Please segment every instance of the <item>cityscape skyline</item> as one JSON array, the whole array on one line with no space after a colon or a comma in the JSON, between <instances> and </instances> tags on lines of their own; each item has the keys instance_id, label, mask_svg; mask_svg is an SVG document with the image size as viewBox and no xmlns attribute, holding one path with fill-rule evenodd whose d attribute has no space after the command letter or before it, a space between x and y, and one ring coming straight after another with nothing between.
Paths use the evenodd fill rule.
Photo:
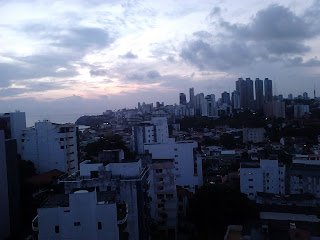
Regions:
<instances>
[{"instance_id":1,"label":"cityscape skyline","mask_svg":"<svg viewBox=\"0 0 320 240\"><path fill-rule=\"evenodd\" d=\"M54 2L12 1L0 4L3 37L1 37L0 66L2 74L0 81L0 111L5 112L19 110L28 112L34 116L56 114L56 115L100 112L106 109L117 109L135 106L136 102L155 102L165 98L169 105L177 102L176 92L188 92L189 85L206 94L220 95L224 90L231 94L235 80L241 76L255 78L267 77L273 80L275 93L299 95L302 88L312 97L314 87L318 93L318 68L319 64L317 42L320 33L317 27L317 19L320 14L319 1L269 1L265 3L258 1L246 1L240 4L229 1L210 1L166 2L156 3L152 1L130 3L123 1L110 2L96 1L92 4L80 1L64 3ZM250 8L242 8L250 3Z\"/></svg>"}]
</instances>

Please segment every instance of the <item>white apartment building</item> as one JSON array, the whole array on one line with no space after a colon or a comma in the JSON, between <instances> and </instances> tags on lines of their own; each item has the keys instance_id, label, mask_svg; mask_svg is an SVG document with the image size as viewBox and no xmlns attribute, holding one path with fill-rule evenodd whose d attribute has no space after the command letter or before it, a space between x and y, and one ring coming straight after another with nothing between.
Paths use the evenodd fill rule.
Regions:
<instances>
[{"instance_id":1,"label":"white apartment building","mask_svg":"<svg viewBox=\"0 0 320 240\"><path fill-rule=\"evenodd\" d=\"M285 166L278 163L278 160L260 160L260 164L258 163L242 163L240 167L240 188L241 192L248 195L249 199L254 200L256 199L257 192L261 192L277 194L285 194Z\"/></svg>"},{"instance_id":2,"label":"white apartment building","mask_svg":"<svg viewBox=\"0 0 320 240\"><path fill-rule=\"evenodd\" d=\"M138 125L132 127L132 150L140 154L144 153L144 144L147 143L164 143L168 141L169 135L168 127L167 122L167 118L165 117L152 117L151 121L144 122Z\"/></svg>"},{"instance_id":3,"label":"white apartment building","mask_svg":"<svg viewBox=\"0 0 320 240\"><path fill-rule=\"evenodd\" d=\"M167 235L176 235L177 230L178 216L177 214L178 204L177 192L175 180L175 167L174 160L172 159L170 160L154 160L152 166L153 170L151 175L150 173L150 195L152 200L151 203L151 216L156 222L159 230L165 231Z\"/></svg>"},{"instance_id":4,"label":"white apartment building","mask_svg":"<svg viewBox=\"0 0 320 240\"><path fill-rule=\"evenodd\" d=\"M71 194L50 195L44 205L38 209L38 218L34 219L33 224L35 230L39 230L38 238L39 240L50 239L67 239L98 240L103 239L118 240L119 238L117 207L116 203L108 196L107 192L100 192L85 190L78 190ZM38 221L38 229L36 226L36 221Z\"/></svg>"},{"instance_id":5,"label":"white apartment building","mask_svg":"<svg viewBox=\"0 0 320 240\"><path fill-rule=\"evenodd\" d=\"M203 104L201 108L202 110L202 116L213 117L218 117L218 111L216 102L214 93L206 96L203 102Z\"/></svg>"},{"instance_id":6,"label":"white apartment building","mask_svg":"<svg viewBox=\"0 0 320 240\"><path fill-rule=\"evenodd\" d=\"M60 184L63 184L64 190L66 194L72 193L74 189L78 189L91 187L99 189L99 191L116 192L116 200L127 203L127 212L128 212L124 230L129 236L128 240L146 239L149 234L150 219L148 214L150 210L149 197L149 193L148 189L150 185L149 180L150 165L143 165L141 160L132 162L126 162L125 160L119 163L107 163L109 164L91 162L90 160L86 160L80 163L80 171L61 181Z\"/></svg>"},{"instance_id":7,"label":"white apartment building","mask_svg":"<svg viewBox=\"0 0 320 240\"><path fill-rule=\"evenodd\" d=\"M26 128L26 117L25 112L21 112L18 111L14 112L0 114L0 125L4 127L6 134L6 138L10 138L18 140L17 141L17 150L21 155L21 131Z\"/></svg>"},{"instance_id":8,"label":"white apartment building","mask_svg":"<svg viewBox=\"0 0 320 240\"><path fill-rule=\"evenodd\" d=\"M21 140L21 153L22 159L32 161L35 165L37 172L41 173L56 169L71 174L78 170L78 162L77 139L77 127L72 124L57 124L47 121L35 123L35 127L29 128L22 131Z\"/></svg>"},{"instance_id":9,"label":"white apartment building","mask_svg":"<svg viewBox=\"0 0 320 240\"><path fill-rule=\"evenodd\" d=\"M243 131L243 142L245 143L249 142L258 143L265 142L265 129L263 128L244 128Z\"/></svg>"},{"instance_id":10,"label":"white apartment building","mask_svg":"<svg viewBox=\"0 0 320 240\"><path fill-rule=\"evenodd\" d=\"M175 168L176 184L185 188L195 193L195 189L203 185L202 162L201 157L196 155L195 150L198 146L197 142L193 141L178 141L176 142L174 138L169 138L167 143L161 143L145 144L144 149L149 151L152 155L152 160L163 159L174 159Z\"/></svg>"}]
</instances>

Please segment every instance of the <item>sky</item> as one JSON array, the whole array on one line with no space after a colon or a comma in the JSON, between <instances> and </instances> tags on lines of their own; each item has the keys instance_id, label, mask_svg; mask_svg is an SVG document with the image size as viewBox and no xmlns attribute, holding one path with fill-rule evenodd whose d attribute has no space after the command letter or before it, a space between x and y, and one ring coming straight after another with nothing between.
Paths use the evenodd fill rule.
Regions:
<instances>
[{"instance_id":1,"label":"sky","mask_svg":"<svg viewBox=\"0 0 320 240\"><path fill-rule=\"evenodd\" d=\"M223 91L234 91L237 78L269 78L273 80L274 94L282 94L286 97L290 92L295 96L306 91L312 97L314 86L320 97L319 75L320 71L320 0L287 0L269 1L245 0L240 1L226 0L195 1L191 0L161 1L80 0L68 1L25 0L11 1L0 0L0 112L25 111L29 122L46 119L58 122L73 122L81 115L101 114L105 109L135 108L138 102L149 103L159 101L168 104L177 103L180 91L187 94L190 87L195 87L195 93L215 94L218 99Z\"/></svg>"}]
</instances>

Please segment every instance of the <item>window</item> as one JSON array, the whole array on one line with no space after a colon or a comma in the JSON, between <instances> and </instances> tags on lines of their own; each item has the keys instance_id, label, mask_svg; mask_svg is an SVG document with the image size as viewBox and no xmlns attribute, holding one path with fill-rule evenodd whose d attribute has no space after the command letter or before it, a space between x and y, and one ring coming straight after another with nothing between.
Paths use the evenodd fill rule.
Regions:
<instances>
[{"instance_id":1,"label":"window","mask_svg":"<svg viewBox=\"0 0 320 240\"><path fill-rule=\"evenodd\" d=\"M179 149L175 148L174 151L177 151Z\"/></svg>"},{"instance_id":2,"label":"window","mask_svg":"<svg viewBox=\"0 0 320 240\"><path fill-rule=\"evenodd\" d=\"M60 141L64 141L64 138L60 138Z\"/></svg>"},{"instance_id":3,"label":"window","mask_svg":"<svg viewBox=\"0 0 320 240\"><path fill-rule=\"evenodd\" d=\"M98 222L98 229L101 230L102 228L102 222Z\"/></svg>"},{"instance_id":4,"label":"window","mask_svg":"<svg viewBox=\"0 0 320 240\"><path fill-rule=\"evenodd\" d=\"M72 135L70 138L69 136L69 139L73 139Z\"/></svg>"},{"instance_id":5,"label":"window","mask_svg":"<svg viewBox=\"0 0 320 240\"><path fill-rule=\"evenodd\" d=\"M156 173L162 173L163 171L163 169L156 169Z\"/></svg>"},{"instance_id":6,"label":"window","mask_svg":"<svg viewBox=\"0 0 320 240\"><path fill-rule=\"evenodd\" d=\"M74 226L80 226L81 225L80 222L74 222Z\"/></svg>"},{"instance_id":7,"label":"window","mask_svg":"<svg viewBox=\"0 0 320 240\"><path fill-rule=\"evenodd\" d=\"M74 144L70 144L69 147L74 146Z\"/></svg>"},{"instance_id":8,"label":"window","mask_svg":"<svg viewBox=\"0 0 320 240\"><path fill-rule=\"evenodd\" d=\"M159 186L158 190L163 190L165 188L163 186Z\"/></svg>"},{"instance_id":9,"label":"window","mask_svg":"<svg viewBox=\"0 0 320 240\"><path fill-rule=\"evenodd\" d=\"M26 139L21 139L21 142L24 142L25 140Z\"/></svg>"},{"instance_id":10,"label":"window","mask_svg":"<svg viewBox=\"0 0 320 240\"><path fill-rule=\"evenodd\" d=\"M164 204L158 204L158 208L163 208L164 206Z\"/></svg>"},{"instance_id":11,"label":"window","mask_svg":"<svg viewBox=\"0 0 320 240\"><path fill-rule=\"evenodd\" d=\"M252 189L253 187L254 186L250 186L248 187Z\"/></svg>"},{"instance_id":12,"label":"window","mask_svg":"<svg viewBox=\"0 0 320 240\"><path fill-rule=\"evenodd\" d=\"M157 199L164 199L164 194L157 194Z\"/></svg>"},{"instance_id":13,"label":"window","mask_svg":"<svg viewBox=\"0 0 320 240\"><path fill-rule=\"evenodd\" d=\"M166 198L173 198L173 194L166 194Z\"/></svg>"},{"instance_id":14,"label":"window","mask_svg":"<svg viewBox=\"0 0 320 240\"><path fill-rule=\"evenodd\" d=\"M107 191L111 191L111 186L107 186Z\"/></svg>"},{"instance_id":15,"label":"window","mask_svg":"<svg viewBox=\"0 0 320 240\"><path fill-rule=\"evenodd\" d=\"M70 163L76 160L74 160L74 159L70 161Z\"/></svg>"},{"instance_id":16,"label":"window","mask_svg":"<svg viewBox=\"0 0 320 240\"><path fill-rule=\"evenodd\" d=\"M178 155L175 155L175 157L178 157Z\"/></svg>"},{"instance_id":17,"label":"window","mask_svg":"<svg viewBox=\"0 0 320 240\"><path fill-rule=\"evenodd\" d=\"M159 178L158 181L161 182L163 181L163 178Z\"/></svg>"},{"instance_id":18,"label":"window","mask_svg":"<svg viewBox=\"0 0 320 240\"><path fill-rule=\"evenodd\" d=\"M252 175L252 173L248 173L248 175Z\"/></svg>"},{"instance_id":19,"label":"window","mask_svg":"<svg viewBox=\"0 0 320 240\"><path fill-rule=\"evenodd\" d=\"M70 212L70 210L64 210L64 212Z\"/></svg>"},{"instance_id":20,"label":"window","mask_svg":"<svg viewBox=\"0 0 320 240\"><path fill-rule=\"evenodd\" d=\"M99 178L99 176L98 171L91 171L91 178Z\"/></svg>"},{"instance_id":21,"label":"window","mask_svg":"<svg viewBox=\"0 0 320 240\"><path fill-rule=\"evenodd\" d=\"M60 146L61 149L64 149L64 146Z\"/></svg>"},{"instance_id":22,"label":"window","mask_svg":"<svg viewBox=\"0 0 320 240\"><path fill-rule=\"evenodd\" d=\"M55 233L59 233L59 226L55 226Z\"/></svg>"},{"instance_id":23,"label":"window","mask_svg":"<svg viewBox=\"0 0 320 240\"><path fill-rule=\"evenodd\" d=\"M248 181L253 181L253 179L248 179Z\"/></svg>"}]
</instances>

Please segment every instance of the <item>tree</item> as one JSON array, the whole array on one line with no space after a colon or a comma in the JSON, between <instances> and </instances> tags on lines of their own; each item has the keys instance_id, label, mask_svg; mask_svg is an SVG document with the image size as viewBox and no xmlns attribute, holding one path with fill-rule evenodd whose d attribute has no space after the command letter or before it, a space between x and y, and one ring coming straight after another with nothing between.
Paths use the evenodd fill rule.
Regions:
<instances>
[{"instance_id":1,"label":"tree","mask_svg":"<svg viewBox=\"0 0 320 240\"><path fill-rule=\"evenodd\" d=\"M190 221L195 224L200 234L199 239L222 239L226 231L228 225L233 224L244 224L250 221L258 219L258 212L255 206L254 202L250 201L245 194L241 193L239 190L227 185L208 185L199 189L195 195L194 199L191 200L188 208L187 215Z\"/></svg>"},{"instance_id":2,"label":"tree","mask_svg":"<svg viewBox=\"0 0 320 240\"><path fill-rule=\"evenodd\" d=\"M116 134L117 135L115 135L108 137L100 137L100 139L96 142L88 144L85 148L84 151L87 152L88 156L93 156L97 157L100 151L105 150L119 149L123 149L126 156L129 157L134 157L132 153L130 153L130 150L126 146L124 141L123 141L121 136Z\"/></svg>"},{"instance_id":3,"label":"tree","mask_svg":"<svg viewBox=\"0 0 320 240\"><path fill-rule=\"evenodd\" d=\"M225 133L220 136L220 141L222 145L226 148L232 148L234 145L234 138L231 134Z\"/></svg>"}]
</instances>

